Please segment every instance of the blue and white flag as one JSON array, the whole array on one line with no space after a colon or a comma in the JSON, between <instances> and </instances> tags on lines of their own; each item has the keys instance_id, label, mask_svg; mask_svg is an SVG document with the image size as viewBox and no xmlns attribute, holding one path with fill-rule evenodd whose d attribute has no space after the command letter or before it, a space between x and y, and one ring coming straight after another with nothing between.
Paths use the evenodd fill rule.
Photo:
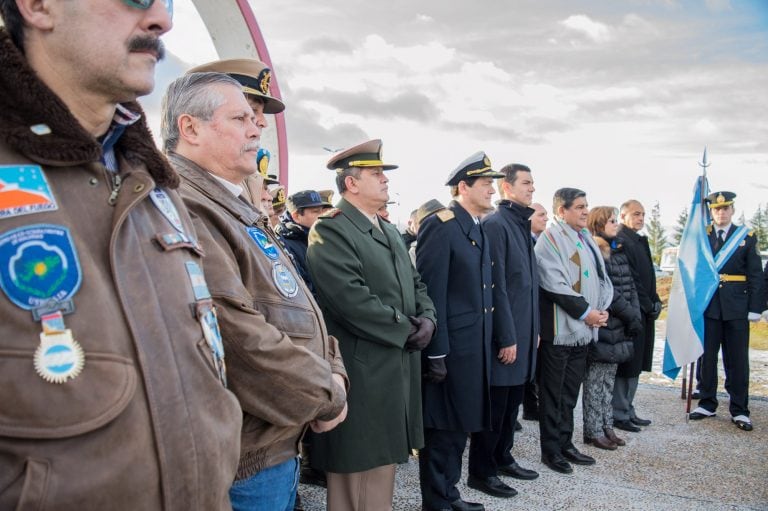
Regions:
<instances>
[{"instance_id":1,"label":"blue and white flag","mask_svg":"<svg viewBox=\"0 0 768 511\"><path fill-rule=\"evenodd\" d=\"M662 372L674 380L682 367L697 360L703 354L704 338L704 313L719 283L719 276L709 243L706 229L709 222L709 211L703 204L703 198L710 193L706 176L701 176L697 178L687 221L680 242L677 261L677 269L674 273L669 299L665 350Z\"/></svg>"}]
</instances>

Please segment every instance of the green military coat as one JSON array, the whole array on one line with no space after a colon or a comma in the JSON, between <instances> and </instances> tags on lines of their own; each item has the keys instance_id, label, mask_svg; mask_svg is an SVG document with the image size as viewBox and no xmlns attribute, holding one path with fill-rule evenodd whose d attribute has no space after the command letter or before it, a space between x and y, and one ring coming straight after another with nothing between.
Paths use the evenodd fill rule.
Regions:
<instances>
[{"instance_id":1,"label":"green military coat","mask_svg":"<svg viewBox=\"0 0 768 511\"><path fill-rule=\"evenodd\" d=\"M345 421L330 432L316 436L313 440L312 462L317 468L336 473L360 472L380 466L407 461L410 450L423 447L423 430L420 387L421 381L420 354L405 351L404 346L411 327L408 316L422 316L435 321L434 307L395 227L385 221L381 222L382 232L352 204L342 199L335 210L319 218L310 232L307 261L329 332L337 338L349 378L348 415Z\"/></svg>"}]
</instances>

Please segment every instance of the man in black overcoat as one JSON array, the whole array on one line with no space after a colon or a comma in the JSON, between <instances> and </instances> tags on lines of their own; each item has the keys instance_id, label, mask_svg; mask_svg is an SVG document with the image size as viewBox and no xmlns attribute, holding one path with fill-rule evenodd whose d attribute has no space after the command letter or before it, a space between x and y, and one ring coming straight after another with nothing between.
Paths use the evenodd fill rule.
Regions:
<instances>
[{"instance_id":1,"label":"man in black overcoat","mask_svg":"<svg viewBox=\"0 0 768 511\"><path fill-rule=\"evenodd\" d=\"M661 311L661 302L657 293L655 271L647 237L638 232L644 228L645 209L638 200L628 200L620 207L620 228L619 235L624 241L624 251L629 261L638 295L641 312L642 331L634 339L634 356L628 361L618 365L613 395L614 427L631 432L641 432L640 426L650 426L651 421L637 416L633 403L641 371L651 371L655 336L655 321Z\"/></svg>"},{"instance_id":2,"label":"man in black overcoat","mask_svg":"<svg viewBox=\"0 0 768 511\"><path fill-rule=\"evenodd\" d=\"M509 487L498 478L499 474L529 480L538 477L537 473L519 466L510 452L514 443L514 427L523 396L525 384L533 379L535 372L538 331L538 273L531 234L530 218L534 212L530 207L534 187L530 169L524 165L510 164L501 169L505 178L499 182L503 198L496 211L483 219L483 227L490 245L493 268L493 354L491 366L491 430L472 434L469 461L469 486L499 497L510 497Z\"/></svg>"},{"instance_id":3,"label":"man in black overcoat","mask_svg":"<svg viewBox=\"0 0 768 511\"><path fill-rule=\"evenodd\" d=\"M483 510L483 505L462 501L455 484L460 480L462 458L468 434L488 429L490 416L489 393L489 367L491 354L492 300L492 278L489 245L477 218L491 205L491 197L494 193L493 180L504 175L493 170L484 152L478 152L460 164L450 175L447 183L454 198L448 207L425 219L419 227L416 248L416 262L418 270L436 309L438 329L428 347L422 352L423 382L422 393L425 445L418 457L423 510Z\"/></svg>"}]
</instances>

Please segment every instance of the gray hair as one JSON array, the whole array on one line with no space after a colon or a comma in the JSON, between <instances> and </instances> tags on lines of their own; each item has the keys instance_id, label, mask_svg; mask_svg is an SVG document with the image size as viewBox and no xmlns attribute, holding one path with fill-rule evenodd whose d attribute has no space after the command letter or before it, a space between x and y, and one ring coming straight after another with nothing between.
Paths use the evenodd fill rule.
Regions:
<instances>
[{"instance_id":1,"label":"gray hair","mask_svg":"<svg viewBox=\"0 0 768 511\"><path fill-rule=\"evenodd\" d=\"M575 200L581 197L586 197L586 192L575 188L560 188L555 192L553 200L553 212L557 217L559 207L561 206L565 209L571 208Z\"/></svg>"},{"instance_id":2,"label":"gray hair","mask_svg":"<svg viewBox=\"0 0 768 511\"><path fill-rule=\"evenodd\" d=\"M171 83L162 99L161 110L161 134L163 141L163 150L167 152L175 150L178 144L180 135L177 121L180 115L187 114L206 121L211 119L215 110L225 102L224 96L214 88L215 85L228 84L242 90L241 84L226 74L210 72L203 73L193 73L182 76Z\"/></svg>"},{"instance_id":3,"label":"gray hair","mask_svg":"<svg viewBox=\"0 0 768 511\"><path fill-rule=\"evenodd\" d=\"M351 167L341 170L337 170L336 181L337 188L340 194L344 194L347 190L346 181L345 183L346 177L351 176L357 179L360 177L362 168L358 167Z\"/></svg>"}]
</instances>

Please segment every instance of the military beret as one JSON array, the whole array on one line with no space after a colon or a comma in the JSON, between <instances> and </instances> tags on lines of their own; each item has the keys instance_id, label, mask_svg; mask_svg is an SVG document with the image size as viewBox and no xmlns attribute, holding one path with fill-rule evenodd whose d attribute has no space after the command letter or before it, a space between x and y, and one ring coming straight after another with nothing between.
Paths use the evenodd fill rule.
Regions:
<instances>
[{"instance_id":1,"label":"military beret","mask_svg":"<svg viewBox=\"0 0 768 511\"><path fill-rule=\"evenodd\" d=\"M331 170L341 171L353 167L359 167L363 168L370 167L380 167L384 170L398 169L398 165L388 164L383 163L382 148L382 141L379 139L374 139L363 143L342 151L334 155L327 163L327 168Z\"/></svg>"},{"instance_id":2,"label":"military beret","mask_svg":"<svg viewBox=\"0 0 768 511\"><path fill-rule=\"evenodd\" d=\"M191 68L187 73L204 72L216 72L229 75L240 83L245 94L264 100L264 113L273 114L282 112L285 108L284 102L270 94L271 70L264 63L254 59L231 59L212 62Z\"/></svg>"},{"instance_id":3,"label":"military beret","mask_svg":"<svg viewBox=\"0 0 768 511\"><path fill-rule=\"evenodd\" d=\"M709 194L705 199L708 204L709 208L716 208L728 206L733 204L736 194L732 192L726 191L720 191Z\"/></svg>"},{"instance_id":4,"label":"military beret","mask_svg":"<svg viewBox=\"0 0 768 511\"><path fill-rule=\"evenodd\" d=\"M462 162L451 172L446 183L447 186L454 186L458 185L460 181L473 178L484 177L500 178L505 177L503 173L497 172L492 169L490 160L483 151L479 151Z\"/></svg>"}]
</instances>

